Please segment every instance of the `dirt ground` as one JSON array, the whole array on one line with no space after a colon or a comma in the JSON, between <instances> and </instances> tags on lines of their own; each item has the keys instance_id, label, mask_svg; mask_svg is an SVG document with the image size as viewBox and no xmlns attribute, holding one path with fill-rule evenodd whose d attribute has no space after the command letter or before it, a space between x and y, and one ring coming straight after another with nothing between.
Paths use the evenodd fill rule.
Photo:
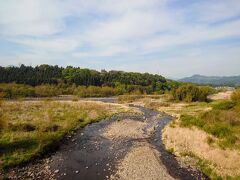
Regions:
<instances>
[{"instance_id":1,"label":"dirt ground","mask_svg":"<svg viewBox=\"0 0 240 180\"><path fill-rule=\"evenodd\" d=\"M216 94L214 94L209 96L209 99L216 100L227 100L231 98L231 93L232 95L233 91L228 91L224 92L220 92Z\"/></svg>"}]
</instances>

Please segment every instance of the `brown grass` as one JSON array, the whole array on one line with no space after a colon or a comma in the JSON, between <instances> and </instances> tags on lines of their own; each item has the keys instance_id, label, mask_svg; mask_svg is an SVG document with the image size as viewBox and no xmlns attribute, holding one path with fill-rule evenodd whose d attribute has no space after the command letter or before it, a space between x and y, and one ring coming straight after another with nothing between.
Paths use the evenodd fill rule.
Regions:
<instances>
[{"instance_id":1,"label":"brown grass","mask_svg":"<svg viewBox=\"0 0 240 180\"><path fill-rule=\"evenodd\" d=\"M182 128L178 126L174 128L168 126L164 131L163 135L165 144L167 149L174 149L174 151L177 155L186 154L186 152L191 154L191 153L207 161L215 173L223 177L230 176L240 176L240 152L236 150L230 150L228 149L224 150L220 148L213 142L209 143L209 135L205 132L196 128ZM214 137L213 140L214 142Z\"/></svg>"}]
</instances>

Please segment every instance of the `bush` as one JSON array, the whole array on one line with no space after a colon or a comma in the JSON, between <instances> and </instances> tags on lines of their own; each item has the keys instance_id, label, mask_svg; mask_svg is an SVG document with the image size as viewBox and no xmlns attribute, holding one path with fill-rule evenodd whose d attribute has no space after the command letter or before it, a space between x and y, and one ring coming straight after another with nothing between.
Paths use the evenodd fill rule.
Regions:
<instances>
[{"instance_id":1,"label":"bush","mask_svg":"<svg viewBox=\"0 0 240 180\"><path fill-rule=\"evenodd\" d=\"M240 103L240 88L239 88L235 90L231 96L231 99L235 102Z\"/></svg>"},{"instance_id":2,"label":"bush","mask_svg":"<svg viewBox=\"0 0 240 180\"><path fill-rule=\"evenodd\" d=\"M0 115L0 132L2 132L2 130L3 130L5 126L5 122L1 114Z\"/></svg>"},{"instance_id":3,"label":"bush","mask_svg":"<svg viewBox=\"0 0 240 180\"><path fill-rule=\"evenodd\" d=\"M0 113L0 133L5 129L6 125L7 125L6 120L1 111Z\"/></svg>"},{"instance_id":4,"label":"bush","mask_svg":"<svg viewBox=\"0 0 240 180\"><path fill-rule=\"evenodd\" d=\"M235 107L236 103L233 101L222 101L218 103L213 105L214 110L215 109L222 110L229 110Z\"/></svg>"},{"instance_id":5,"label":"bush","mask_svg":"<svg viewBox=\"0 0 240 180\"><path fill-rule=\"evenodd\" d=\"M174 100L181 101L189 102L202 101L207 101L208 94L209 95L211 94L215 91L211 88L206 86L200 87L190 84L180 85L176 90L175 88L172 92L172 93Z\"/></svg>"},{"instance_id":6,"label":"bush","mask_svg":"<svg viewBox=\"0 0 240 180\"><path fill-rule=\"evenodd\" d=\"M77 87L74 91L74 94L77 95L81 97L108 97L118 95L121 93L118 90L118 89L110 87L103 87L91 86L87 87L83 86L81 86Z\"/></svg>"},{"instance_id":7,"label":"bush","mask_svg":"<svg viewBox=\"0 0 240 180\"><path fill-rule=\"evenodd\" d=\"M240 118L237 112L228 110L215 110L215 109L213 110L205 113L200 117L205 120L206 123L211 124L215 123L217 124L222 123L227 124L232 126L236 126L240 125Z\"/></svg>"},{"instance_id":8,"label":"bush","mask_svg":"<svg viewBox=\"0 0 240 180\"><path fill-rule=\"evenodd\" d=\"M51 97L55 96L63 94L62 93L60 89L57 88L59 87L52 85L39 85L41 86L36 86L35 89L35 95L38 97Z\"/></svg>"},{"instance_id":9,"label":"bush","mask_svg":"<svg viewBox=\"0 0 240 180\"><path fill-rule=\"evenodd\" d=\"M180 120L181 120L181 124L180 125L184 127L189 127L193 126L202 127L204 126L204 122L200 119L189 115L181 115Z\"/></svg>"},{"instance_id":10,"label":"bush","mask_svg":"<svg viewBox=\"0 0 240 180\"><path fill-rule=\"evenodd\" d=\"M0 84L0 93L1 98L11 98L26 97L30 97L35 96L34 88L30 86L26 85L17 84L13 83L9 83L11 84Z\"/></svg>"}]
</instances>

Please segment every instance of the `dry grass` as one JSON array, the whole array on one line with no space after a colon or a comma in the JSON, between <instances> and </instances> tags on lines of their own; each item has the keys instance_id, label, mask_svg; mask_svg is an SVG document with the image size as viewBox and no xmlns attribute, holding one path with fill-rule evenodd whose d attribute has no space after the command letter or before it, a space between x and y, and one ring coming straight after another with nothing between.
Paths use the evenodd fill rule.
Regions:
<instances>
[{"instance_id":1,"label":"dry grass","mask_svg":"<svg viewBox=\"0 0 240 180\"><path fill-rule=\"evenodd\" d=\"M181 114L195 115L201 113L206 112L212 109L212 108L208 103L204 102L191 102L193 103L177 102L179 103L167 101L166 99L159 99L157 100L148 98L141 102L146 107L157 110L163 112L165 112L169 114L174 116L178 116Z\"/></svg>"},{"instance_id":2,"label":"dry grass","mask_svg":"<svg viewBox=\"0 0 240 180\"><path fill-rule=\"evenodd\" d=\"M165 144L167 149L174 149L174 151L177 155L188 154L193 154L202 159L206 160L213 171L215 173L220 176L225 177L230 176L235 177L240 176L240 152L236 150L232 150L228 149L224 150L218 147L214 142L213 136L210 144L209 139L209 135L205 132L196 128L183 128L178 126L174 128L168 126L164 131L163 135Z\"/></svg>"},{"instance_id":3,"label":"dry grass","mask_svg":"<svg viewBox=\"0 0 240 180\"><path fill-rule=\"evenodd\" d=\"M12 101L8 101L1 105L1 112L0 127L2 130L0 133L0 169L21 163L28 160L34 156L38 155L54 142L58 141L66 134L77 128L82 127L90 123L98 121L114 114L114 113L130 111L130 109L124 106L107 104L95 102L73 101Z\"/></svg>"}]
</instances>

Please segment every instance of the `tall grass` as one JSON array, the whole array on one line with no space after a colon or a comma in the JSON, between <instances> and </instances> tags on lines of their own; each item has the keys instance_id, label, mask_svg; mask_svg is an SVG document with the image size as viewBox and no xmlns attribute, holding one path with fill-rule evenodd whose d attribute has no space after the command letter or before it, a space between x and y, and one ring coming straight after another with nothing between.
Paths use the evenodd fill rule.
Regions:
<instances>
[{"instance_id":1,"label":"tall grass","mask_svg":"<svg viewBox=\"0 0 240 180\"><path fill-rule=\"evenodd\" d=\"M180 125L186 127L196 126L200 128L218 138L219 138L218 144L223 148L230 147L240 148L239 143L240 132L240 118L239 111L235 110L236 109L229 110L229 102L226 102L227 106L222 102L220 102L220 105L215 105L215 108L212 110L204 113L198 116L185 115L181 115L180 120Z\"/></svg>"},{"instance_id":2,"label":"tall grass","mask_svg":"<svg viewBox=\"0 0 240 180\"><path fill-rule=\"evenodd\" d=\"M235 102L240 103L240 88L238 88L238 89L234 91L231 97L231 99Z\"/></svg>"},{"instance_id":3,"label":"tall grass","mask_svg":"<svg viewBox=\"0 0 240 180\"><path fill-rule=\"evenodd\" d=\"M74 90L74 94L79 96L82 97L106 97L113 96L117 95L122 94L121 90L118 90L120 89L105 86L105 87L90 86L88 87L84 86L80 86L78 87Z\"/></svg>"},{"instance_id":4,"label":"tall grass","mask_svg":"<svg viewBox=\"0 0 240 180\"><path fill-rule=\"evenodd\" d=\"M3 102L0 98L0 134L6 126L6 121L4 117L2 108L3 104Z\"/></svg>"}]
</instances>

